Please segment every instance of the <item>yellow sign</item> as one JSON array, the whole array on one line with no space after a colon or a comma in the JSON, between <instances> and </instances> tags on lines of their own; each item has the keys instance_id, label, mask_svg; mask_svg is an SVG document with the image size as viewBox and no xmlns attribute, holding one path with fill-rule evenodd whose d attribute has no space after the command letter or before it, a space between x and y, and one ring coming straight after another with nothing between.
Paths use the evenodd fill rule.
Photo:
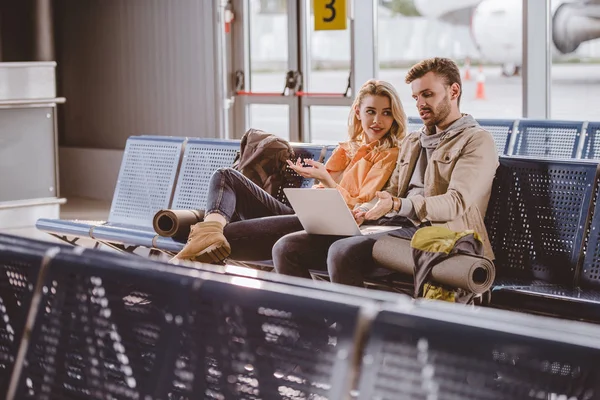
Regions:
<instances>
[{"instance_id":1,"label":"yellow sign","mask_svg":"<svg viewBox=\"0 0 600 400\"><path fill-rule=\"evenodd\" d=\"M347 15L346 0L313 0L314 16L314 27L315 31L320 30L345 30L347 25Z\"/></svg>"}]
</instances>

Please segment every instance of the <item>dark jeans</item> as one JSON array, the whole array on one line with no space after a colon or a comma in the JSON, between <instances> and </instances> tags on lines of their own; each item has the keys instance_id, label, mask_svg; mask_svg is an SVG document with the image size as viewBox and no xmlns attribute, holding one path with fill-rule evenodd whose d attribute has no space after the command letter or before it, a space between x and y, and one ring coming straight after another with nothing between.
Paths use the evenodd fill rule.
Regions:
<instances>
[{"instance_id":1,"label":"dark jeans","mask_svg":"<svg viewBox=\"0 0 600 400\"><path fill-rule=\"evenodd\" d=\"M229 258L233 260L242 261L257 261L270 260L273 247L278 240L289 233L300 231L304 229L296 215L285 215L283 216L264 217L260 219L239 221L228 224L224 230L224 234L231 246L232 252Z\"/></svg>"},{"instance_id":2,"label":"dark jeans","mask_svg":"<svg viewBox=\"0 0 600 400\"><path fill-rule=\"evenodd\" d=\"M294 210L290 207L279 201L247 178L239 172L231 168L222 168L215 171L210 179L205 214L216 212L222 215L229 222L237 220L246 220L263 217L294 214Z\"/></svg>"},{"instance_id":3,"label":"dark jeans","mask_svg":"<svg viewBox=\"0 0 600 400\"><path fill-rule=\"evenodd\" d=\"M292 208L279 201L247 178L239 172L231 168L222 168L214 172L209 183L206 214L216 212L222 215L230 223L224 228L224 233L232 248L231 259L242 261L258 261L270 259L273 246L278 239L289 233L298 231L303 229Z\"/></svg>"},{"instance_id":4,"label":"dark jeans","mask_svg":"<svg viewBox=\"0 0 600 400\"><path fill-rule=\"evenodd\" d=\"M398 226L399 229L370 235L349 237L322 235L310 235L303 231L289 234L280 239L273 248L273 261L276 271L282 274L300 277L311 278L309 270L327 271L332 282L362 287L365 276L375 273L379 269L372 256L373 247L377 239L391 233L404 237L411 238L418 228L407 220L401 221L396 219L388 225ZM384 223L375 223L379 225L387 225Z\"/></svg>"}]
</instances>

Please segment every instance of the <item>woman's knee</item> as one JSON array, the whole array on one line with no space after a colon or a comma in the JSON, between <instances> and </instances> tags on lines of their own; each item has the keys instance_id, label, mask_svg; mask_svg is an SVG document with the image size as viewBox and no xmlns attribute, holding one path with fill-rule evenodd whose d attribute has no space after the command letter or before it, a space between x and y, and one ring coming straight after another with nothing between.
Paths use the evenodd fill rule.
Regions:
<instances>
[{"instance_id":1,"label":"woman's knee","mask_svg":"<svg viewBox=\"0 0 600 400\"><path fill-rule=\"evenodd\" d=\"M283 273L285 274L288 268L292 268L298 262L299 256L306 248L306 234L303 232L299 232L286 235L277 240L272 249L272 257L275 269L279 273Z\"/></svg>"},{"instance_id":2,"label":"woman's knee","mask_svg":"<svg viewBox=\"0 0 600 400\"><path fill-rule=\"evenodd\" d=\"M223 167L216 169L213 173L213 178L226 179L230 179L237 174L240 172L230 167Z\"/></svg>"},{"instance_id":3,"label":"woman's knee","mask_svg":"<svg viewBox=\"0 0 600 400\"><path fill-rule=\"evenodd\" d=\"M343 239L333 243L328 252L327 261L328 266L344 265L347 258L347 253L349 246L346 240Z\"/></svg>"}]
</instances>

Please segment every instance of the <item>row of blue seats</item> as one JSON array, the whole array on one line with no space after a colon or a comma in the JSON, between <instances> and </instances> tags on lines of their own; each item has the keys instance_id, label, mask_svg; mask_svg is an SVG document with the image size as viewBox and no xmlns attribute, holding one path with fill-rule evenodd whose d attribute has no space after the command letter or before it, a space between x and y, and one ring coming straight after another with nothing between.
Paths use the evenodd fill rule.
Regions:
<instances>
[{"instance_id":1,"label":"row of blue seats","mask_svg":"<svg viewBox=\"0 0 600 400\"><path fill-rule=\"evenodd\" d=\"M492 304L499 307L510 307L539 312L554 312L559 315L600 321L600 295L596 292L600 284L599 261L594 252L600 251L600 237L595 227L600 217L595 201L598 188L597 163L592 161L574 160L557 161L514 157L501 157L487 214L486 223L496 256L497 276ZM233 141L140 136L128 140L108 221L104 223L42 219L37 222L38 228L74 243L81 237L90 238L115 248L134 249L139 246L172 254L180 250L185 243L156 235L152 228L152 216L161 208L203 208L206 197L206 186L214 169L231 165L238 144ZM407 284L406 277L394 276L368 278L369 283L395 289ZM321 158L330 154L331 146L304 145L297 148L310 157ZM307 186L312 183L290 172L288 186ZM552 301L560 304L548 306Z\"/></svg>"},{"instance_id":2,"label":"row of blue seats","mask_svg":"<svg viewBox=\"0 0 600 400\"><path fill-rule=\"evenodd\" d=\"M220 168L231 167L239 149L240 141L171 137L147 136L135 136L128 138L109 214L107 221L71 221L52 219L39 219L36 224L37 228L74 244L81 238L91 238L112 247L133 251L138 247L153 248L168 252L177 252L182 248L182 244L170 238L160 237L153 231L152 220L156 212L162 209L204 209L208 191L208 183L213 172ZM307 158L324 161L331 155L335 146L300 144L293 144L296 157ZM286 169L285 187L310 187L314 182L310 179L304 179L290 169ZM280 200L287 202L281 187L276 197Z\"/></svg>"},{"instance_id":3,"label":"row of blue seats","mask_svg":"<svg viewBox=\"0 0 600 400\"><path fill-rule=\"evenodd\" d=\"M206 200L208 182L214 170L231 165L239 147L239 141L232 141L149 136L135 136L128 139L108 220L95 223L42 219L37 224L38 228L75 243L81 237L89 237L112 246L122 247L124 243L132 250L139 246L175 252L181 250L181 244L168 238L158 237L153 231L151 222L154 214L162 208L185 209L203 208ZM595 143L596 134L592 132L594 124L546 121L479 120L481 124L493 134L500 154L537 155L558 156L565 149L555 145L560 137L574 145L568 148L575 153L575 131L579 136L583 125L589 132L584 135L590 143ZM335 147L306 144L294 144L297 153L304 157L325 160ZM287 187L309 186L313 182L303 179L290 170ZM408 128L413 130L420 126L420 120L410 117ZM593 157L597 145L590 145L586 154ZM544 151L533 143L542 143ZM514 152L513 142L520 143ZM286 201L281 191L278 197ZM529 149L533 154L527 153L522 149ZM515 142L515 136L523 139Z\"/></svg>"},{"instance_id":4,"label":"row of blue seats","mask_svg":"<svg viewBox=\"0 0 600 400\"><path fill-rule=\"evenodd\" d=\"M478 119L479 124L492 133L496 143L498 154L509 156L526 156L540 158L571 159L600 159L600 122L576 121L542 120L524 119L520 120ZM419 129L422 125L422 121L415 117L410 117L408 121L408 131Z\"/></svg>"},{"instance_id":5,"label":"row of blue seats","mask_svg":"<svg viewBox=\"0 0 600 400\"><path fill-rule=\"evenodd\" d=\"M463 399L596 398L600 392L597 380L600 326L527 316L499 310L470 308L438 302L416 301L399 295L389 296L373 291L329 285L325 288L317 282L257 272L253 278L203 265L173 266L134 256L66 246L0 235L0 393L7 399L183 399L202 398L225 399L365 399L384 398Z\"/></svg>"}]
</instances>

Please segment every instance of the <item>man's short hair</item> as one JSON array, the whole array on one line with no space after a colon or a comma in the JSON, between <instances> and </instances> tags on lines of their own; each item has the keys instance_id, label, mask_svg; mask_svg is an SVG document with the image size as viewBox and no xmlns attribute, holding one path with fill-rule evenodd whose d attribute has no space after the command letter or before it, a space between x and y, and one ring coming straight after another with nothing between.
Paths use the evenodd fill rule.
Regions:
<instances>
[{"instance_id":1,"label":"man's short hair","mask_svg":"<svg viewBox=\"0 0 600 400\"><path fill-rule=\"evenodd\" d=\"M438 76L443 78L446 86L450 87L452 84L457 83L461 88L457 103L460 107L460 101L462 94L462 84L460 71L457 65L452 59L436 57L423 60L413 66L406 75L405 81L408 85L415 80L421 78L426 74L433 71Z\"/></svg>"}]
</instances>

